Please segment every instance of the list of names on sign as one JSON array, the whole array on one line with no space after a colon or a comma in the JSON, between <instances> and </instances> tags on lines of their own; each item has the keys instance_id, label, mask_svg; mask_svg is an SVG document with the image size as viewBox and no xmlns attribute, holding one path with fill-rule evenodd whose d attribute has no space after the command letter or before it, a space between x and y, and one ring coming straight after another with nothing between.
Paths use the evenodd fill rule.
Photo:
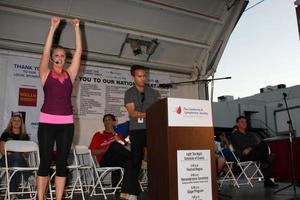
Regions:
<instances>
[{"instance_id":1,"label":"list of names on sign","mask_svg":"<svg viewBox=\"0 0 300 200\"><path fill-rule=\"evenodd\" d=\"M111 113L117 116L119 122L123 122L128 120L128 114L124 105L124 97L125 91L134 85L132 78L129 71L117 69L110 69L95 67L87 66L84 70L80 71L77 79L74 85L73 96L74 115L78 118L90 118L88 119L98 118L102 116L106 113ZM151 77L148 81L148 85L156 89L160 92L162 97L166 97L170 95L170 89L162 89L158 88L159 83L169 81L169 76L160 74L150 73Z\"/></svg>"},{"instance_id":2,"label":"list of names on sign","mask_svg":"<svg viewBox=\"0 0 300 200\"><path fill-rule=\"evenodd\" d=\"M177 150L177 160L178 182L178 200L212 200L211 177L211 171L210 154L210 150Z\"/></svg>"}]
</instances>

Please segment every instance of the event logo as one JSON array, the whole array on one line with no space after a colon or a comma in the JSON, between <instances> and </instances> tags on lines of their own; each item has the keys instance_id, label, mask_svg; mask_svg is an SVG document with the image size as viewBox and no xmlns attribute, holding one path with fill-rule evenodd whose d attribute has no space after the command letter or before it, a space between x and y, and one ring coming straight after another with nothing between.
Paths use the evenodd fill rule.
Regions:
<instances>
[{"instance_id":1,"label":"event logo","mask_svg":"<svg viewBox=\"0 0 300 200\"><path fill-rule=\"evenodd\" d=\"M203 100L186 99L176 98L169 98L167 99L168 103L168 126L173 127L211 127L212 125L211 112L210 105L211 102Z\"/></svg>"},{"instance_id":2,"label":"event logo","mask_svg":"<svg viewBox=\"0 0 300 200\"><path fill-rule=\"evenodd\" d=\"M182 117L196 117L207 116L208 114L208 113L204 108L196 106L185 106L179 105L181 106L176 106L174 111L172 111L177 113L175 114L182 115Z\"/></svg>"},{"instance_id":3,"label":"event logo","mask_svg":"<svg viewBox=\"0 0 300 200\"><path fill-rule=\"evenodd\" d=\"M19 88L19 100L18 105L21 106L31 106L36 107L37 105L37 89L25 88Z\"/></svg>"},{"instance_id":4,"label":"event logo","mask_svg":"<svg viewBox=\"0 0 300 200\"><path fill-rule=\"evenodd\" d=\"M182 112L182 110L181 106L179 106L176 108L176 112L177 114L181 114Z\"/></svg>"}]
</instances>

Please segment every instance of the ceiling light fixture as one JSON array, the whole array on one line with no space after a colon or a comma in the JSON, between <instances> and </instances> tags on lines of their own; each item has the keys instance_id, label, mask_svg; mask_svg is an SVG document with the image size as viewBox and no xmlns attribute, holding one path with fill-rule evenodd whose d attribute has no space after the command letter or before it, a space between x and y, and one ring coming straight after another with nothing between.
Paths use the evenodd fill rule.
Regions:
<instances>
[{"instance_id":1,"label":"ceiling light fixture","mask_svg":"<svg viewBox=\"0 0 300 200\"><path fill-rule=\"evenodd\" d=\"M125 39L120 49L119 56L120 58L127 42L130 46L134 55L135 56L137 56L143 54L148 55L147 57L147 61L149 61L151 55L153 55L157 48L160 43L159 43L157 39L148 40L144 40L144 37L137 37L139 36L132 37L131 38L129 34L127 34Z\"/></svg>"},{"instance_id":2,"label":"ceiling light fixture","mask_svg":"<svg viewBox=\"0 0 300 200\"><path fill-rule=\"evenodd\" d=\"M156 49L159 44L157 40L158 39L154 39L150 41L146 46L146 54L151 55L155 52Z\"/></svg>"},{"instance_id":3,"label":"ceiling light fixture","mask_svg":"<svg viewBox=\"0 0 300 200\"><path fill-rule=\"evenodd\" d=\"M141 45L139 40L136 40L134 39L130 41L130 44L133 52L136 57L137 55L142 54Z\"/></svg>"}]
</instances>

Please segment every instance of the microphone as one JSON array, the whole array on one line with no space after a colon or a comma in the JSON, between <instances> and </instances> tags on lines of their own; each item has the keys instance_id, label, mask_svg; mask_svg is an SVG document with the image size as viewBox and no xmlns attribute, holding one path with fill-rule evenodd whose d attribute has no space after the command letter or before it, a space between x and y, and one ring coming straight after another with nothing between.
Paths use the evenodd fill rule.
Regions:
<instances>
[{"instance_id":1,"label":"microphone","mask_svg":"<svg viewBox=\"0 0 300 200\"><path fill-rule=\"evenodd\" d=\"M159 84L158 87L160 88L169 89L167 88L172 88L172 84L170 83L162 83L164 84Z\"/></svg>"},{"instance_id":2,"label":"microphone","mask_svg":"<svg viewBox=\"0 0 300 200\"><path fill-rule=\"evenodd\" d=\"M287 96L287 94L285 93L283 93L283 97L286 98Z\"/></svg>"},{"instance_id":3,"label":"microphone","mask_svg":"<svg viewBox=\"0 0 300 200\"><path fill-rule=\"evenodd\" d=\"M50 62L52 62L54 64L59 64L59 61L55 61L51 59L50 58Z\"/></svg>"},{"instance_id":4,"label":"microphone","mask_svg":"<svg viewBox=\"0 0 300 200\"><path fill-rule=\"evenodd\" d=\"M118 128L115 124L113 127L113 129L117 134L118 132Z\"/></svg>"}]
</instances>

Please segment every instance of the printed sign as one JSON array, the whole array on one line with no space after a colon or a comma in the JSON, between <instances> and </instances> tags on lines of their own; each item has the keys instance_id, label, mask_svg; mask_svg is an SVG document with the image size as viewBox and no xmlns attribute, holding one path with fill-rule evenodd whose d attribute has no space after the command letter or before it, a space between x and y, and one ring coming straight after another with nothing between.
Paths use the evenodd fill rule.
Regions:
<instances>
[{"instance_id":1,"label":"printed sign","mask_svg":"<svg viewBox=\"0 0 300 200\"><path fill-rule=\"evenodd\" d=\"M21 106L29 106L36 107L37 105L37 89L25 88L19 88L19 101L18 105Z\"/></svg>"},{"instance_id":2,"label":"printed sign","mask_svg":"<svg viewBox=\"0 0 300 200\"><path fill-rule=\"evenodd\" d=\"M212 200L212 190L211 183L212 185L211 174L211 167L210 150L178 150L177 153L178 189L178 200Z\"/></svg>"},{"instance_id":3,"label":"printed sign","mask_svg":"<svg viewBox=\"0 0 300 200\"><path fill-rule=\"evenodd\" d=\"M212 116L211 103L210 101L202 100L191 99L173 98L168 98L168 126L171 127L211 127L213 126L212 121Z\"/></svg>"}]
</instances>

